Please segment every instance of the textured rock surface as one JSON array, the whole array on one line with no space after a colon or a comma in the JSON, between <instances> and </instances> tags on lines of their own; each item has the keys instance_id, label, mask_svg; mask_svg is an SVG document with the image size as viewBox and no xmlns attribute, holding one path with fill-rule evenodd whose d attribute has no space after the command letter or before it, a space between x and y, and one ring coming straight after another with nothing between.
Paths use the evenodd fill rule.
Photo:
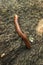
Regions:
<instances>
[{"instance_id":1,"label":"textured rock surface","mask_svg":"<svg viewBox=\"0 0 43 65\"><path fill-rule=\"evenodd\" d=\"M43 0L0 0L0 65L43 65L43 35L41 36L37 35L36 31L36 27L39 21L39 20L43 18ZM24 42L23 41L18 35L16 32L14 22L13 23L14 15L17 14L18 14L19 18L19 23L23 32L27 34L28 38L29 39L30 39L31 44L32 48L31 49L27 49L25 46ZM31 42L31 41L33 38L34 40Z\"/></svg>"}]
</instances>

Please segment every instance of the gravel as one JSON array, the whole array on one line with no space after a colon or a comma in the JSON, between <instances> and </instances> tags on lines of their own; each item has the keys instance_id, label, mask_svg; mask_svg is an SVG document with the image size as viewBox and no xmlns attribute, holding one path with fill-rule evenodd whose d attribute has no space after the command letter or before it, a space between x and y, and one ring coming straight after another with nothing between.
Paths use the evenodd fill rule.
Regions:
<instances>
[{"instance_id":1,"label":"gravel","mask_svg":"<svg viewBox=\"0 0 43 65\"><path fill-rule=\"evenodd\" d=\"M39 21L39 20L43 18L43 0L0 0L0 65L43 65L43 35L41 36L37 35L36 30L37 25ZM31 47L31 49L27 49L22 39L21 40L21 36L20 38L16 31L14 23L14 16L16 13L19 17L19 23L21 28L24 33L26 33L29 40L31 44L32 49Z\"/></svg>"}]
</instances>

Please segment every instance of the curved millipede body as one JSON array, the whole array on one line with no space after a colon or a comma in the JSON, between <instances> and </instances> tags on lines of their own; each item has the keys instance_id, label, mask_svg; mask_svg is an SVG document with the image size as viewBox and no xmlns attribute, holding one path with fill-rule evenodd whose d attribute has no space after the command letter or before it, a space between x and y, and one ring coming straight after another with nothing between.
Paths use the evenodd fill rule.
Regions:
<instances>
[{"instance_id":1,"label":"curved millipede body","mask_svg":"<svg viewBox=\"0 0 43 65\"><path fill-rule=\"evenodd\" d=\"M23 33L19 25L18 20L18 15L15 15L14 18L14 22L16 30L18 34L24 41L27 48L31 48L31 46L29 40L27 38L26 34Z\"/></svg>"}]
</instances>

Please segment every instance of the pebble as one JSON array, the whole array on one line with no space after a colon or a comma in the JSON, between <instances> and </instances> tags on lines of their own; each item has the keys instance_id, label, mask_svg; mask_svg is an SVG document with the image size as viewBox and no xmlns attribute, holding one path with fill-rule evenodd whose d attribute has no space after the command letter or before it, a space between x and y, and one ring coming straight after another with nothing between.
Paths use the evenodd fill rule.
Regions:
<instances>
[{"instance_id":1,"label":"pebble","mask_svg":"<svg viewBox=\"0 0 43 65\"><path fill-rule=\"evenodd\" d=\"M5 53L2 53L1 56L1 58L5 56Z\"/></svg>"},{"instance_id":2,"label":"pebble","mask_svg":"<svg viewBox=\"0 0 43 65\"><path fill-rule=\"evenodd\" d=\"M29 40L32 42L34 42L34 39L31 34L29 37Z\"/></svg>"}]
</instances>

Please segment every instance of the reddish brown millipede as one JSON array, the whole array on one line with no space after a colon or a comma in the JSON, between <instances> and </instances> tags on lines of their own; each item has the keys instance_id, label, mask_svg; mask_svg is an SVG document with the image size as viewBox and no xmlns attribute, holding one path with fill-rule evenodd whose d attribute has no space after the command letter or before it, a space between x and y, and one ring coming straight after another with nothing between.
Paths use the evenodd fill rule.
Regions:
<instances>
[{"instance_id":1,"label":"reddish brown millipede","mask_svg":"<svg viewBox=\"0 0 43 65\"><path fill-rule=\"evenodd\" d=\"M29 40L27 38L26 34L25 34L22 32L18 22L18 15L15 15L14 18L14 22L16 30L18 34L24 41L27 48L31 48L31 46Z\"/></svg>"}]
</instances>

